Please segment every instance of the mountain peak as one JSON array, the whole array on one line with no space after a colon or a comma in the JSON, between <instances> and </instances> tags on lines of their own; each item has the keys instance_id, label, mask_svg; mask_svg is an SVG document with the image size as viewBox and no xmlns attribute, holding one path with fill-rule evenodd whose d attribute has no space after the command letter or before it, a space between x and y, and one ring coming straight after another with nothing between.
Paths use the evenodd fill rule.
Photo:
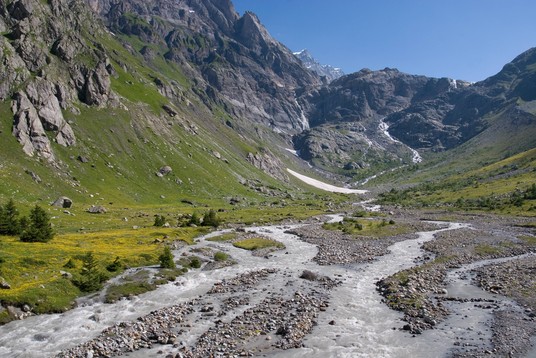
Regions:
<instances>
[{"instance_id":1,"label":"mountain peak","mask_svg":"<svg viewBox=\"0 0 536 358\"><path fill-rule=\"evenodd\" d=\"M320 64L310 53L307 49L303 49L303 50L293 53L297 58L301 60L304 65L310 70L314 72L320 76L324 76L330 82L345 75L344 73L340 68L336 68L330 65Z\"/></svg>"}]
</instances>

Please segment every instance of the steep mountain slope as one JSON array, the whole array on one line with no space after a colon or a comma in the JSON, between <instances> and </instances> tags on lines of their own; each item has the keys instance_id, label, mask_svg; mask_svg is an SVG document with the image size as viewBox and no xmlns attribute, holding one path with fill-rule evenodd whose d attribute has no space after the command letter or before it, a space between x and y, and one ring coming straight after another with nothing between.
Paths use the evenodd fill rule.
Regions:
<instances>
[{"instance_id":1,"label":"steep mountain slope","mask_svg":"<svg viewBox=\"0 0 536 358\"><path fill-rule=\"evenodd\" d=\"M316 83L316 79L281 45L271 39L252 13L239 18L229 3L206 1L160 3L152 9L147 2L124 2L117 4L90 2L93 9L108 9L111 33L84 1L54 0L47 3L30 0L2 2L0 13L2 67L0 93L1 133L0 195L34 203L37 198L49 203L61 195L69 195L78 202L116 202L146 204L188 202L225 203L231 198L253 200L288 195L284 186L291 185L285 169L298 159L283 149L289 146L288 138L277 134L275 130L299 131L304 124L293 93L297 86ZM148 9L156 12L151 26L141 14ZM215 86L217 81L226 81L220 92ZM175 18L158 17L159 11L163 14L176 14ZM226 31L235 37L226 37Z\"/></svg>"},{"instance_id":2,"label":"steep mountain slope","mask_svg":"<svg viewBox=\"0 0 536 358\"><path fill-rule=\"evenodd\" d=\"M163 58L181 66L189 78L194 78L196 88L205 92L204 96L223 106L231 115L295 134L308 126L296 101L296 91L320 84L318 77L305 69L289 50L271 37L255 15L249 12L239 17L230 1L207 0L203 1L148 1L130 0L114 5L107 1L87 1L104 17L112 31L128 36L136 36L145 43L139 50L150 61Z\"/></svg>"}]
</instances>

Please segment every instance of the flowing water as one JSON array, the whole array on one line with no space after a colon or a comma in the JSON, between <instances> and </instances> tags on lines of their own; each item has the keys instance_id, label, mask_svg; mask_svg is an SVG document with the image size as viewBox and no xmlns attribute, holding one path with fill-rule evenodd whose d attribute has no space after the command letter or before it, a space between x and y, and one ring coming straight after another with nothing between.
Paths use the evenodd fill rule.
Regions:
<instances>
[{"instance_id":1,"label":"flowing water","mask_svg":"<svg viewBox=\"0 0 536 358\"><path fill-rule=\"evenodd\" d=\"M416 239L396 243L390 247L390 253L369 264L338 266L319 266L311 260L318 253L315 246L298 240L296 236L284 232L291 227L273 226L248 229L277 239L286 245L286 249L273 254L269 259L251 256L249 252L235 248L228 244L208 242L201 238L196 247L210 246L229 253L240 264L210 272L194 270L179 278L177 283L164 285L153 291L130 300L122 300L113 304L91 303L61 314L35 316L0 327L0 357L37 357L50 356L97 336L103 329L120 321L133 320L156 309L191 300L207 292L214 283L241 273L263 268L273 268L284 269L298 276L304 268L343 280L343 284L333 290L329 308L318 317L318 324L304 342L304 348L285 351L266 355L272 357L444 357L461 337L471 340L486 341L490 336L485 324L490 318L490 310L474 310L471 305L452 304L453 315L435 328L415 337L398 329L403 325L401 313L388 309L377 292L375 284L379 279L414 265L414 260L422 255L421 244L432 239L436 233L446 230L455 230L465 226L457 223L439 223L439 230L419 233ZM458 295L471 289L471 295L477 294L487 298L486 293L468 284L463 274L451 273L449 290ZM155 349L129 353L128 357L162 357L158 352L163 347L158 345ZM192 343L207 327L194 326L184 341ZM280 278L269 283L271 290L284 285L285 281Z\"/></svg>"}]
</instances>

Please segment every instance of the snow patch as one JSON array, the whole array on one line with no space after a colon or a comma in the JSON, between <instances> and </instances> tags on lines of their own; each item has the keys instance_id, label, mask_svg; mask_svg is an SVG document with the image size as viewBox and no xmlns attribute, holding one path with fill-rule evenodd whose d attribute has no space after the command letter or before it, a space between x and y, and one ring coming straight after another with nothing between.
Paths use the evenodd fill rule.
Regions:
<instances>
[{"instance_id":1,"label":"snow patch","mask_svg":"<svg viewBox=\"0 0 536 358\"><path fill-rule=\"evenodd\" d=\"M287 151L298 157L299 157L299 155L298 151L297 151L293 149L287 148L283 148Z\"/></svg>"},{"instance_id":2,"label":"snow patch","mask_svg":"<svg viewBox=\"0 0 536 358\"><path fill-rule=\"evenodd\" d=\"M347 194L364 194L368 192L367 190L359 190L339 187L329 184L323 182L306 176L298 173L287 168L287 171L292 175L304 182L319 189L332 192Z\"/></svg>"}]
</instances>

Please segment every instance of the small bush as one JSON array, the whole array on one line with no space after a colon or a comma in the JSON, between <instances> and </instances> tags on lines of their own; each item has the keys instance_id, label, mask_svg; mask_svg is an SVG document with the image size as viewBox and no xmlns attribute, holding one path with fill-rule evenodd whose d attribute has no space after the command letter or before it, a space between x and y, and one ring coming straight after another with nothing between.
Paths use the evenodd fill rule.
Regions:
<instances>
[{"instance_id":1,"label":"small bush","mask_svg":"<svg viewBox=\"0 0 536 358\"><path fill-rule=\"evenodd\" d=\"M118 255L113 262L106 266L106 270L110 272L116 272L122 269L123 267L123 266Z\"/></svg>"},{"instance_id":2,"label":"small bush","mask_svg":"<svg viewBox=\"0 0 536 358\"><path fill-rule=\"evenodd\" d=\"M208 226L217 227L220 225L221 221L217 216L215 211L211 209L210 211L204 214L202 224L204 226Z\"/></svg>"},{"instance_id":3,"label":"small bush","mask_svg":"<svg viewBox=\"0 0 536 358\"><path fill-rule=\"evenodd\" d=\"M163 227L166 222L166 218L162 215L155 215L154 226L159 227Z\"/></svg>"},{"instance_id":4,"label":"small bush","mask_svg":"<svg viewBox=\"0 0 536 358\"><path fill-rule=\"evenodd\" d=\"M51 226L49 217L45 210L40 207L37 204L30 213L28 227L21 233L20 240L24 242L46 242L50 241L54 237L54 233Z\"/></svg>"},{"instance_id":5,"label":"small bush","mask_svg":"<svg viewBox=\"0 0 536 358\"><path fill-rule=\"evenodd\" d=\"M197 256L196 258L195 256L190 259L190 265L188 265L192 268L196 268L197 269L201 267L201 261Z\"/></svg>"},{"instance_id":6,"label":"small bush","mask_svg":"<svg viewBox=\"0 0 536 358\"><path fill-rule=\"evenodd\" d=\"M72 269L70 268L75 268L76 266L76 265L73 259L71 258L62 266L65 268Z\"/></svg>"},{"instance_id":7,"label":"small bush","mask_svg":"<svg viewBox=\"0 0 536 358\"><path fill-rule=\"evenodd\" d=\"M80 277L72 281L81 291L86 292L92 292L100 290L102 287L102 283L108 278L99 270L99 265L97 261L92 252L88 252L82 259L83 265L80 273Z\"/></svg>"},{"instance_id":8,"label":"small bush","mask_svg":"<svg viewBox=\"0 0 536 358\"><path fill-rule=\"evenodd\" d=\"M228 259L228 255L226 253L222 252L216 252L214 255L214 260L217 261L224 261Z\"/></svg>"}]
</instances>

